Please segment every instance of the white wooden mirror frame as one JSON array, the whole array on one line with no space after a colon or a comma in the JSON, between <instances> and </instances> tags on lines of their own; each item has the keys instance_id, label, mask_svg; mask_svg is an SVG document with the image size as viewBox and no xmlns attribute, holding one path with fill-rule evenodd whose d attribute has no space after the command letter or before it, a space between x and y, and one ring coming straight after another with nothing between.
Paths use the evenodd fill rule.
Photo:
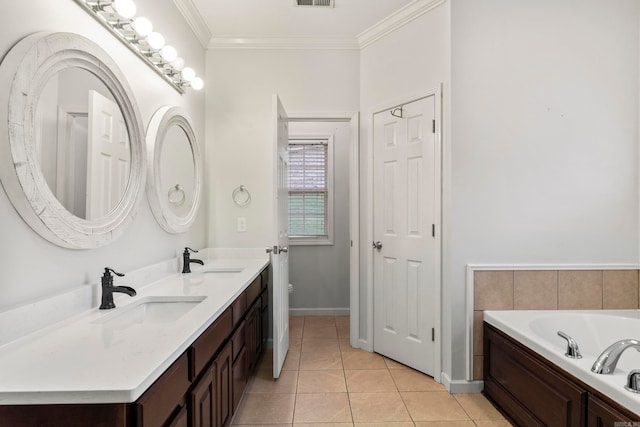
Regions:
<instances>
[{"instance_id":1,"label":"white wooden mirror frame","mask_svg":"<svg viewBox=\"0 0 640 427\"><path fill-rule=\"evenodd\" d=\"M101 47L84 37L75 33L35 33L20 40L6 55L0 65L0 180L10 200L25 222L43 237L55 244L66 248L85 249L100 247L110 243L124 232L126 226L132 222L138 207L146 176L145 172L143 135L144 129L139 111L125 77L112 59ZM39 97L49 79L59 71L68 67L80 67L96 75L109 89L121 110L127 126L131 153L131 168L127 188L117 207L103 217L93 220L86 220L73 215L62 206L50 189L41 171L36 152L36 114Z\"/></svg>"},{"instance_id":2,"label":"white wooden mirror frame","mask_svg":"<svg viewBox=\"0 0 640 427\"><path fill-rule=\"evenodd\" d=\"M146 139L148 164L147 175L147 195L151 209L159 225L168 233L177 234L186 232L195 221L202 198L202 158L198 142L192 125L185 111L179 107L165 106L158 109L154 114L147 129ZM193 155L194 175L193 202L187 214L183 216L178 216L173 212L165 201L167 197L167 190L161 186L161 156L166 134L172 126L179 126L186 134Z\"/></svg>"}]
</instances>

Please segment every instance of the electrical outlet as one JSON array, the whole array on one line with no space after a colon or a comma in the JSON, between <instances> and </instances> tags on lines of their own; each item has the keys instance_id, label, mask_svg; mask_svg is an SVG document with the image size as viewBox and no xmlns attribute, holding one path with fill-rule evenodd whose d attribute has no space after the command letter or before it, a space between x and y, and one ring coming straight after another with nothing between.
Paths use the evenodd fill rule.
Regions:
<instances>
[{"instance_id":1,"label":"electrical outlet","mask_svg":"<svg viewBox=\"0 0 640 427\"><path fill-rule=\"evenodd\" d=\"M237 231L240 232L246 232L247 230L247 221L246 217L238 217L237 220Z\"/></svg>"}]
</instances>

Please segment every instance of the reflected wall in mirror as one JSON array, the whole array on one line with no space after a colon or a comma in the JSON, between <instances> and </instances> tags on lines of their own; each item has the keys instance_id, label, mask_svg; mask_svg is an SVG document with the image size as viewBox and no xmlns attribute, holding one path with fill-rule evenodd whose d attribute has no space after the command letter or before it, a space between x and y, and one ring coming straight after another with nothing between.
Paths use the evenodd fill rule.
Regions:
<instances>
[{"instance_id":1,"label":"reflected wall in mirror","mask_svg":"<svg viewBox=\"0 0 640 427\"><path fill-rule=\"evenodd\" d=\"M202 170L200 149L190 120L182 108L164 106L154 113L149 125L146 136L148 164L147 193L153 213L160 226L166 231L173 234L186 232L195 220L201 200Z\"/></svg>"},{"instance_id":2,"label":"reflected wall in mirror","mask_svg":"<svg viewBox=\"0 0 640 427\"><path fill-rule=\"evenodd\" d=\"M66 210L79 218L91 220L99 219L113 210L124 195L129 178L131 158L128 133L124 118L112 94L102 81L84 68L68 67L50 77L40 96L36 114L36 152L42 173L51 191Z\"/></svg>"},{"instance_id":3,"label":"reflected wall in mirror","mask_svg":"<svg viewBox=\"0 0 640 427\"><path fill-rule=\"evenodd\" d=\"M127 225L133 221L145 183L143 130L139 111L125 77L110 56L94 42L74 33L37 33L26 37L13 46L0 62L0 132L5 136L0 143L0 181L10 200L25 222L46 239L60 246L77 249L94 248L108 244L123 233Z\"/></svg>"},{"instance_id":4,"label":"reflected wall in mirror","mask_svg":"<svg viewBox=\"0 0 640 427\"><path fill-rule=\"evenodd\" d=\"M181 126L177 125L173 125L168 130L164 136L160 156L160 163L159 167L161 188L165 190L167 206L177 217L183 217L187 215L193 204L195 188L195 168L193 151L187 134Z\"/></svg>"}]
</instances>

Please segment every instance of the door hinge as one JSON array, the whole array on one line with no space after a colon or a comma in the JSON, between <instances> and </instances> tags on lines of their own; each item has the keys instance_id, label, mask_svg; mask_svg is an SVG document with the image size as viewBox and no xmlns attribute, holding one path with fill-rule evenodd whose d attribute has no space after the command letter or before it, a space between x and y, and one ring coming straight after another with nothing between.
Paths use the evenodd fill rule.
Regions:
<instances>
[{"instance_id":1,"label":"door hinge","mask_svg":"<svg viewBox=\"0 0 640 427\"><path fill-rule=\"evenodd\" d=\"M435 224L432 224L432 237L435 237Z\"/></svg>"},{"instance_id":2,"label":"door hinge","mask_svg":"<svg viewBox=\"0 0 640 427\"><path fill-rule=\"evenodd\" d=\"M435 341L435 330L433 327L431 330L431 340L434 341Z\"/></svg>"},{"instance_id":3,"label":"door hinge","mask_svg":"<svg viewBox=\"0 0 640 427\"><path fill-rule=\"evenodd\" d=\"M432 133L435 133L436 131L436 123L435 119L433 120L432 121Z\"/></svg>"}]
</instances>

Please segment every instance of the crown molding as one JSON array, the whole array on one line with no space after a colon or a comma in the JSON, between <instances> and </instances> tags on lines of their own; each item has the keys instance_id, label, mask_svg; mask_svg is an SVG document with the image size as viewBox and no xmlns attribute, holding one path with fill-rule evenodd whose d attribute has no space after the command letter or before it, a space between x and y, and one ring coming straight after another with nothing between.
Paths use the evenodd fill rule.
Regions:
<instances>
[{"instance_id":1,"label":"crown molding","mask_svg":"<svg viewBox=\"0 0 640 427\"><path fill-rule=\"evenodd\" d=\"M209 45L212 35L212 34L206 23L192 0L172 0L200 42L201 46L205 48Z\"/></svg>"},{"instance_id":2,"label":"crown molding","mask_svg":"<svg viewBox=\"0 0 640 427\"><path fill-rule=\"evenodd\" d=\"M361 50L432 10L445 3L448 0L415 0L407 5L378 22L354 37L289 37L255 36L248 37L240 36L217 36L213 37L211 32L192 0L172 0L196 35L203 47L210 49L290 49L313 50Z\"/></svg>"},{"instance_id":3,"label":"crown molding","mask_svg":"<svg viewBox=\"0 0 640 427\"><path fill-rule=\"evenodd\" d=\"M314 50L359 50L360 48L356 39L352 37L269 37L271 36L256 37L217 36L219 37L212 37L208 46L209 49L291 49Z\"/></svg>"},{"instance_id":4,"label":"crown molding","mask_svg":"<svg viewBox=\"0 0 640 427\"><path fill-rule=\"evenodd\" d=\"M412 21L441 5L447 0L414 0L414 1L373 25L356 36L360 48L362 49L374 43L380 39L402 27Z\"/></svg>"}]
</instances>

